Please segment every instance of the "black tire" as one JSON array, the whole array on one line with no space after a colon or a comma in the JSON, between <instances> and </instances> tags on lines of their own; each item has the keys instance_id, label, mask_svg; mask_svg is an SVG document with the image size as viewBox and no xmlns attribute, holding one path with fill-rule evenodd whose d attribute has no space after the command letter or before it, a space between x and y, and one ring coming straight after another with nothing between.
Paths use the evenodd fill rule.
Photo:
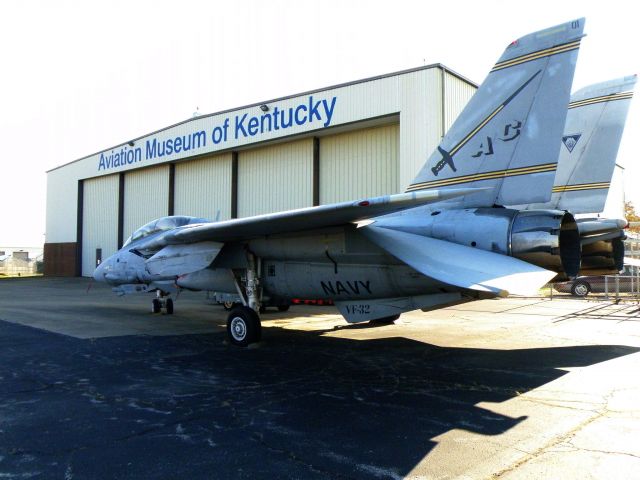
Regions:
<instances>
[{"instance_id":1,"label":"black tire","mask_svg":"<svg viewBox=\"0 0 640 480\"><path fill-rule=\"evenodd\" d=\"M160 313L162 308L160 300L158 298L154 298L152 301L152 313Z\"/></svg>"},{"instance_id":2,"label":"black tire","mask_svg":"<svg viewBox=\"0 0 640 480\"><path fill-rule=\"evenodd\" d=\"M290 305L280 305L276 308L281 312L285 312L289 310L290 309Z\"/></svg>"},{"instance_id":3,"label":"black tire","mask_svg":"<svg viewBox=\"0 0 640 480\"><path fill-rule=\"evenodd\" d=\"M167 315L168 314L173 314L174 312L174 304L172 299L170 298L169 297L166 301L165 307Z\"/></svg>"},{"instance_id":4,"label":"black tire","mask_svg":"<svg viewBox=\"0 0 640 480\"><path fill-rule=\"evenodd\" d=\"M393 324L395 320L396 320L400 317L400 313L395 315L389 316L376 319L373 319L369 321L370 324L379 325L386 325Z\"/></svg>"},{"instance_id":5,"label":"black tire","mask_svg":"<svg viewBox=\"0 0 640 480\"><path fill-rule=\"evenodd\" d=\"M591 292L591 287L589 283L585 281L579 280L573 283L571 287L571 291L572 295L579 297L584 297Z\"/></svg>"},{"instance_id":6,"label":"black tire","mask_svg":"<svg viewBox=\"0 0 640 480\"><path fill-rule=\"evenodd\" d=\"M236 346L245 347L253 343L259 342L261 337L261 328L260 319L257 313L249 307L241 306L232 310L228 316L227 321L227 336L230 343Z\"/></svg>"}]
</instances>

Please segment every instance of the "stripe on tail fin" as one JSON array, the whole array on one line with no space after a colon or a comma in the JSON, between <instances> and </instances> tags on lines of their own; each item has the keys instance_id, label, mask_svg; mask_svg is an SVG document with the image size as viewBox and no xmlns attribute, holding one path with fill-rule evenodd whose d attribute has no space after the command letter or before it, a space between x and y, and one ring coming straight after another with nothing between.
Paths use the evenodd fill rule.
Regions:
<instances>
[{"instance_id":1,"label":"stripe on tail fin","mask_svg":"<svg viewBox=\"0 0 640 480\"><path fill-rule=\"evenodd\" d=\"M465 206L486 206L546 201L550 198L565 120L577 55L584 24L584 18L525 36L509 46L447 133L437 150L431 156L407 191L435 188L445 189L460 186L489 187L486 191L465 198L460 202Z\"/></svg>"}]
</instances>

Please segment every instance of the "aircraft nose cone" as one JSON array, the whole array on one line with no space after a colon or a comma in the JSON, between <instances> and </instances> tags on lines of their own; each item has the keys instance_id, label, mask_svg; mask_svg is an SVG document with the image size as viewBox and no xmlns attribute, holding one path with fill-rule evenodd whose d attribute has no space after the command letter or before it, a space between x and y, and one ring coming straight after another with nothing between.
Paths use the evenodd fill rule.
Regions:
<instances>
[{"instance_id":1,"label":"aircraft nose cone","mask_svg":"<svg viewBox=\"0 0 640 480\"><path fill-rule=\"evenodd\" d=\"M94 280L98 282L102 282L105 280L104 277L104 267L105 263L104 262L99 265L98 265L93 274L93 276Z\"/></svg>"}]
</instances>

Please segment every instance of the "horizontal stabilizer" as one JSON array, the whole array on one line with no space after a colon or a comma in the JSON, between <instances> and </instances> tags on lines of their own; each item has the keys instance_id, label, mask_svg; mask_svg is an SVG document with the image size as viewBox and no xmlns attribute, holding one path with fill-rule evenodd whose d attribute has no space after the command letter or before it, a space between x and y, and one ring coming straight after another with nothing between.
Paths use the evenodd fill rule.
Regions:
<instances>
[{"instance_id":1,"label":"horizontal stabilizer","mask_svg":"<svg viewBox=\"0 0 640 480\"><path fill-rule=\"evenodd\" d=\"M415 310L441 305L458 303L463 298L459 292L445 293L407 297L390 298L349 301L335 301L336 306L347 322L351 323L355 323L388 317Z\"/></svg>"},{"instance_id":2,"label":"horizontal stabilizer","mask_svg":"<svg viewBox=\"0 0 640 480\"><path fill-rule=\"evenodd\" d=\"M627 221L624 219L578 219L577 224L580 235L582 237L595 234L608 233L614 231L619 231L623 229L627 226Z\"/></svg>"},{"instance_id":3,"label":"horizontal stabilizer","mask_svg":"<svg viewBox=\"0 0 640 480\"><path fill-rule=\"evenodd\" d=\"M164 277L181 275L186 274L207 268L215 258L223 247L223 243L211 242L202 242L198 243L185 245L167 245L146 261L147 270L152 274Z\"/></svg>"},{"instance_id":4,"label":"horizontal stabilizer","mask_svg":"<svg viewBox=\"0 0 640 480\"><path fill-rule=\"evenodd\" d=\"M602 233L586 236L581 236L580 241L582 246L590 245L599 242L604 242L620 238L624 238L625 234L623 230L618 230Z\"/></svg>"},{"instance_id":5,"label":"horizontal stabilizer","mask_svg":"<svg viewBox=\"0 0 640 480\"><path fill-rule=\"evenodd\" d=\"M377 227L370 225L359 229L366 237L391 254L416 270L429 277L445 283L463 288L505 296L511 293L525 295L533 294L557 274L514 258L491 252L405 232Z\"/></svg>"}]
</instances>

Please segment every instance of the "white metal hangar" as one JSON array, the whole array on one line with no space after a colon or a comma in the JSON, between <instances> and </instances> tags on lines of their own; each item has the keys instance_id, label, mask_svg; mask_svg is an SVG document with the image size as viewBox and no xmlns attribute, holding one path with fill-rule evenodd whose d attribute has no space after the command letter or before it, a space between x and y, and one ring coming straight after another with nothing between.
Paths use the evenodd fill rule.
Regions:
<instances>
[{"instance_id":1,"label":"white metal hangar","mask_svg":"<svg viewBox=\"0 0 640 480\"><path fill-rule=\"evenodd\" d=\"M47 171L47 200L45 260L45 275L90 276L98 262L114 253L134 230L153 219L168 215L187 215L221 220L404 191L477 88L475 84L441 65L437 64L379 76L193 118Z\"/></svg>"}]
</instances>

